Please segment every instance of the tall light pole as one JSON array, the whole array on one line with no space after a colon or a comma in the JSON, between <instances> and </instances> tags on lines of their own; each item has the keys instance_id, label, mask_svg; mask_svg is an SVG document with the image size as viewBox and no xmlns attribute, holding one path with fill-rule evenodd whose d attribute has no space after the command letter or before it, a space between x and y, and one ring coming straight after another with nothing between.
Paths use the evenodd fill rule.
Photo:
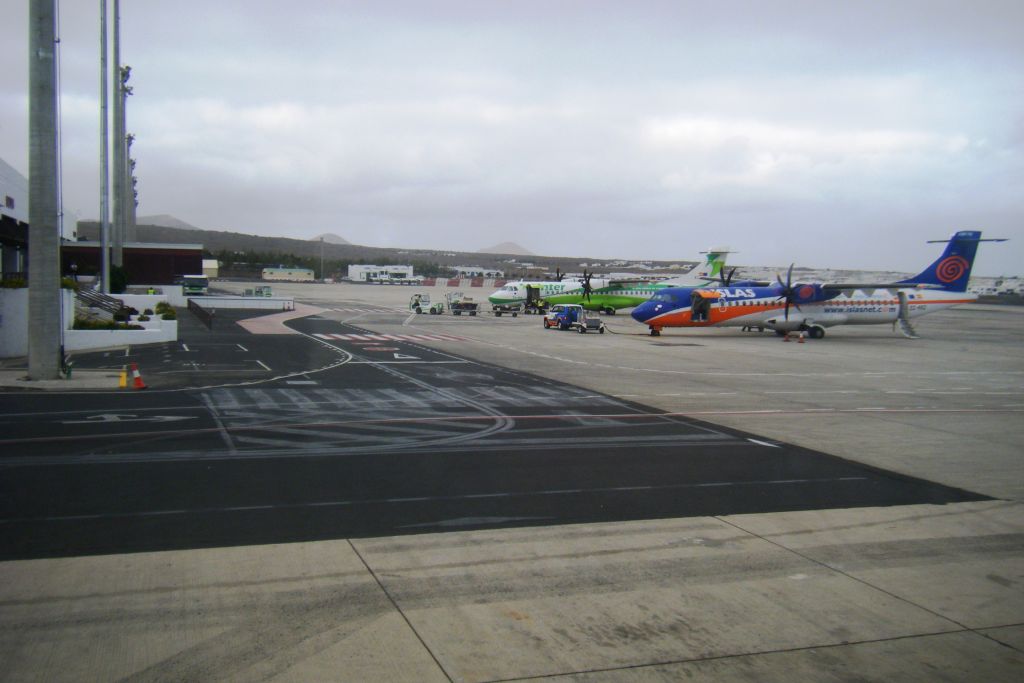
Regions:
<instances>
[{"instance_id":1,"label":"tall light pole","mask_svg":"<svg viewBox=\"0 0 1024 683\"><path fill-rule=\"evenodd\" d=\"M100 38L101 60L101 97L101 181L100 214L101 272L102 293L110 293L110 230L109 203L110 199L109 176L108 102L107 47L107 0L100 0L101 34Z\"/></svg>"},{"instance_id":2,"label":"tall light pole","mask_svg":"<svg viewBox=\"0 0 1024 683\"><path fill-rule=\"evenodd\" d=\"M120 21L119 0L113 0L113 50L112 81L114 86L113 109L113 169L112 173L113 187L113 221L111 230L112 238L112 264L119 267L123 266L123 246L125 238L125 227L123 209L125 188L124 183L125 170L124 149L123 80L124 76L120 63Z\"/></svg>"},{"instance_id":3,"label":"tall light pole","mask_svg":"<svg viewBox=\"0 0 1024 683\"><path fill-rule=\"evenodd\" d=\"M54 0L30 0L29 35L29 319L28 351L29 380L59 379L62 314L60 290L58 200L56 54L56 17Z\"/></svg>"}]
</instances>

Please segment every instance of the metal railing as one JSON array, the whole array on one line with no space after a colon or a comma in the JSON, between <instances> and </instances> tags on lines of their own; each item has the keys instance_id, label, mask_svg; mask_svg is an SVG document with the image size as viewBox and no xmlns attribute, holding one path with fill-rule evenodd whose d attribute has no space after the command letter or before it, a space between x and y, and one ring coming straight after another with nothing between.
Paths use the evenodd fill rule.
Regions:
<instances>
[{"instance_id":1,"label":"metal railing","mask_svg":"<svg viewBox=\"0 0 1024 683\"><path fill-rule=\"evenodd\" d=\"M28 282L28 271L6 271L4 272L0 272L0 280L5 281L22 281L26 283Z\"/></svg>"},{"instance_id":2,"label":"metal railing","mask_svg":"<svg viewBox=\"0 0 1024 683\"><path fill-rule=\"evenodd\" d=\"M76 298L80 304L86 307L98 309L105 311L113 315L121 311L126 308L121 300L115 298L94 290L83 289L76 291Z\"/></svg>"}]
</instances>

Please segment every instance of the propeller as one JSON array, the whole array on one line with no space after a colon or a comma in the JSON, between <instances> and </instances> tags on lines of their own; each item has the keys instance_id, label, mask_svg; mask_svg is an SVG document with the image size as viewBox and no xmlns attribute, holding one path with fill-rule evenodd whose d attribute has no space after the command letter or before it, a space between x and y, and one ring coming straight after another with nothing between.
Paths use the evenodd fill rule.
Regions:
<instances>
[{"instance_id":1,"label":"propeller","mask_svg":"<svg viewBox=\"0 0 1024 683\"><path fill-rule=\"evenodd\" d=\"M583 290L583 294L590 302L592 289L591 282L592 272L588 274L585 268L583 274L584 279L582 284Z\"/></svg>"},{"instance_id":2,"label":"propeller","mask_svg":"<svg viewBox=\"0 0 1024 683\"><path fill-rule=\"evenodd\" d=\"M782 282L781 276L777 273L777 282L782 288L781 294L776 301L786 300L784 313L784 317L788 322L790 304L796 306L797 310L801 310L799 306L796 302L796 293L792 285L792 273L794 265L792 263L788 270L786 282Z\"/></svg>"}]
</instances>

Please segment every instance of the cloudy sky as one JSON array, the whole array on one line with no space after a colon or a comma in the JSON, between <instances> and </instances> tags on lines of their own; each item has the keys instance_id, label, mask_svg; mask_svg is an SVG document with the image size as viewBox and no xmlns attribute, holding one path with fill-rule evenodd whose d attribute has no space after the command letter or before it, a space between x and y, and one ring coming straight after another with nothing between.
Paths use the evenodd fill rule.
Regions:
<instances>
[{"instance_id":1,"label":"cloudy sky","mask_svg":"<svg viewBox=\"0 0 1024 683\"><path fill-rule=\"evenodd\" d=\"M738 263L915 271L939 253L924 241L969 228L1014 241L982 247L976 274L1024 274L1024 7L1020 0L756 1L400 1L128 0L122 3L122 57L133 68L128 115L140 192L140 215L167 213L202 228L307 238L328 230L360 244L473 250L511 240L539 254L683 260L712 245L729 244ZM66 210L95 218L99 203L99 2L65 0L61 9L64 197ZM0 158L27 172L27 0L19 0L0 23Z\"/></svg>"}]
</instances>

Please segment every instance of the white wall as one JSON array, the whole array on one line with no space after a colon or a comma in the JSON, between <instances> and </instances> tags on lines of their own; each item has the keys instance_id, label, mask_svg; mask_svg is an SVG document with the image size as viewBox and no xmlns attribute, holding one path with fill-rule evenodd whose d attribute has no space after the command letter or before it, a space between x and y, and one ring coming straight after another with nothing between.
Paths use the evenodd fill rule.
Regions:
<instances>
[{"instance_id":1,"label":"white wall","mask_svg":"<svg viewBox=\"0 0 1024 683\"><path fill-rule=\"evenodd\" d=\"M76 351L133 345L156 343L171 341L176 341L178 336L178 324L177 320L171 321L159 320L158 325L144 330L65 330L65 351ZM153 322L158 320L154 317ZM144 325L148 323L138 323Z\"/></svg>"},{"instance_id":2,"label":"white wall","mask_svg":"<svg viewBox=\"0 0 1024 683\"><path fill-rule=\"evenodd\" d=\"M294 310L294 299L282 297L246 297L224 296L203 296L201 297L192 297L196 303L206 309L257 309L282 310Z\"/></svg>"},{"instance_id":3,"label":"white wall","mask_svg":"<svg viewBox=\"0 0 1024 683\"><path fill-rule=\"evenodd\" d=\"M0 212L22 222L28 222L28 182L25 176L0 158ZM14 209L7 208L6 203L7 196L11 198L14 204Z\"/></svg>"},{"instance_id":4,"label":"white wall","mask_svg":"<svg viewBox=\"0 0 1024 683\"><path fill-rule=\"evenodd\" d=\"M178 321L164 321L155 314L149 322L139 323L147 329L141 330L72 330L74 315L74 293L70 290L62 290L62 303L64 314L64 345L66 351L72 351L174 341L178 339ZM16 289L0 289L0 358L21 357L28 355L28 288ZM155 308L156 303L167 298L160 295L118 295L126 304L142 311L146 308Z\"/></svg>"},{"instance_id":5,"label":"white wall","mask_svg":"<svg viewBox=\"0 0 1024 683\"><path fill-rule=\"evenodd\" d=\"M12 289L0 288L0 358L27 356L28 340L27 324L28 316L28 288Z\"/></svg>"}]
</instances>

